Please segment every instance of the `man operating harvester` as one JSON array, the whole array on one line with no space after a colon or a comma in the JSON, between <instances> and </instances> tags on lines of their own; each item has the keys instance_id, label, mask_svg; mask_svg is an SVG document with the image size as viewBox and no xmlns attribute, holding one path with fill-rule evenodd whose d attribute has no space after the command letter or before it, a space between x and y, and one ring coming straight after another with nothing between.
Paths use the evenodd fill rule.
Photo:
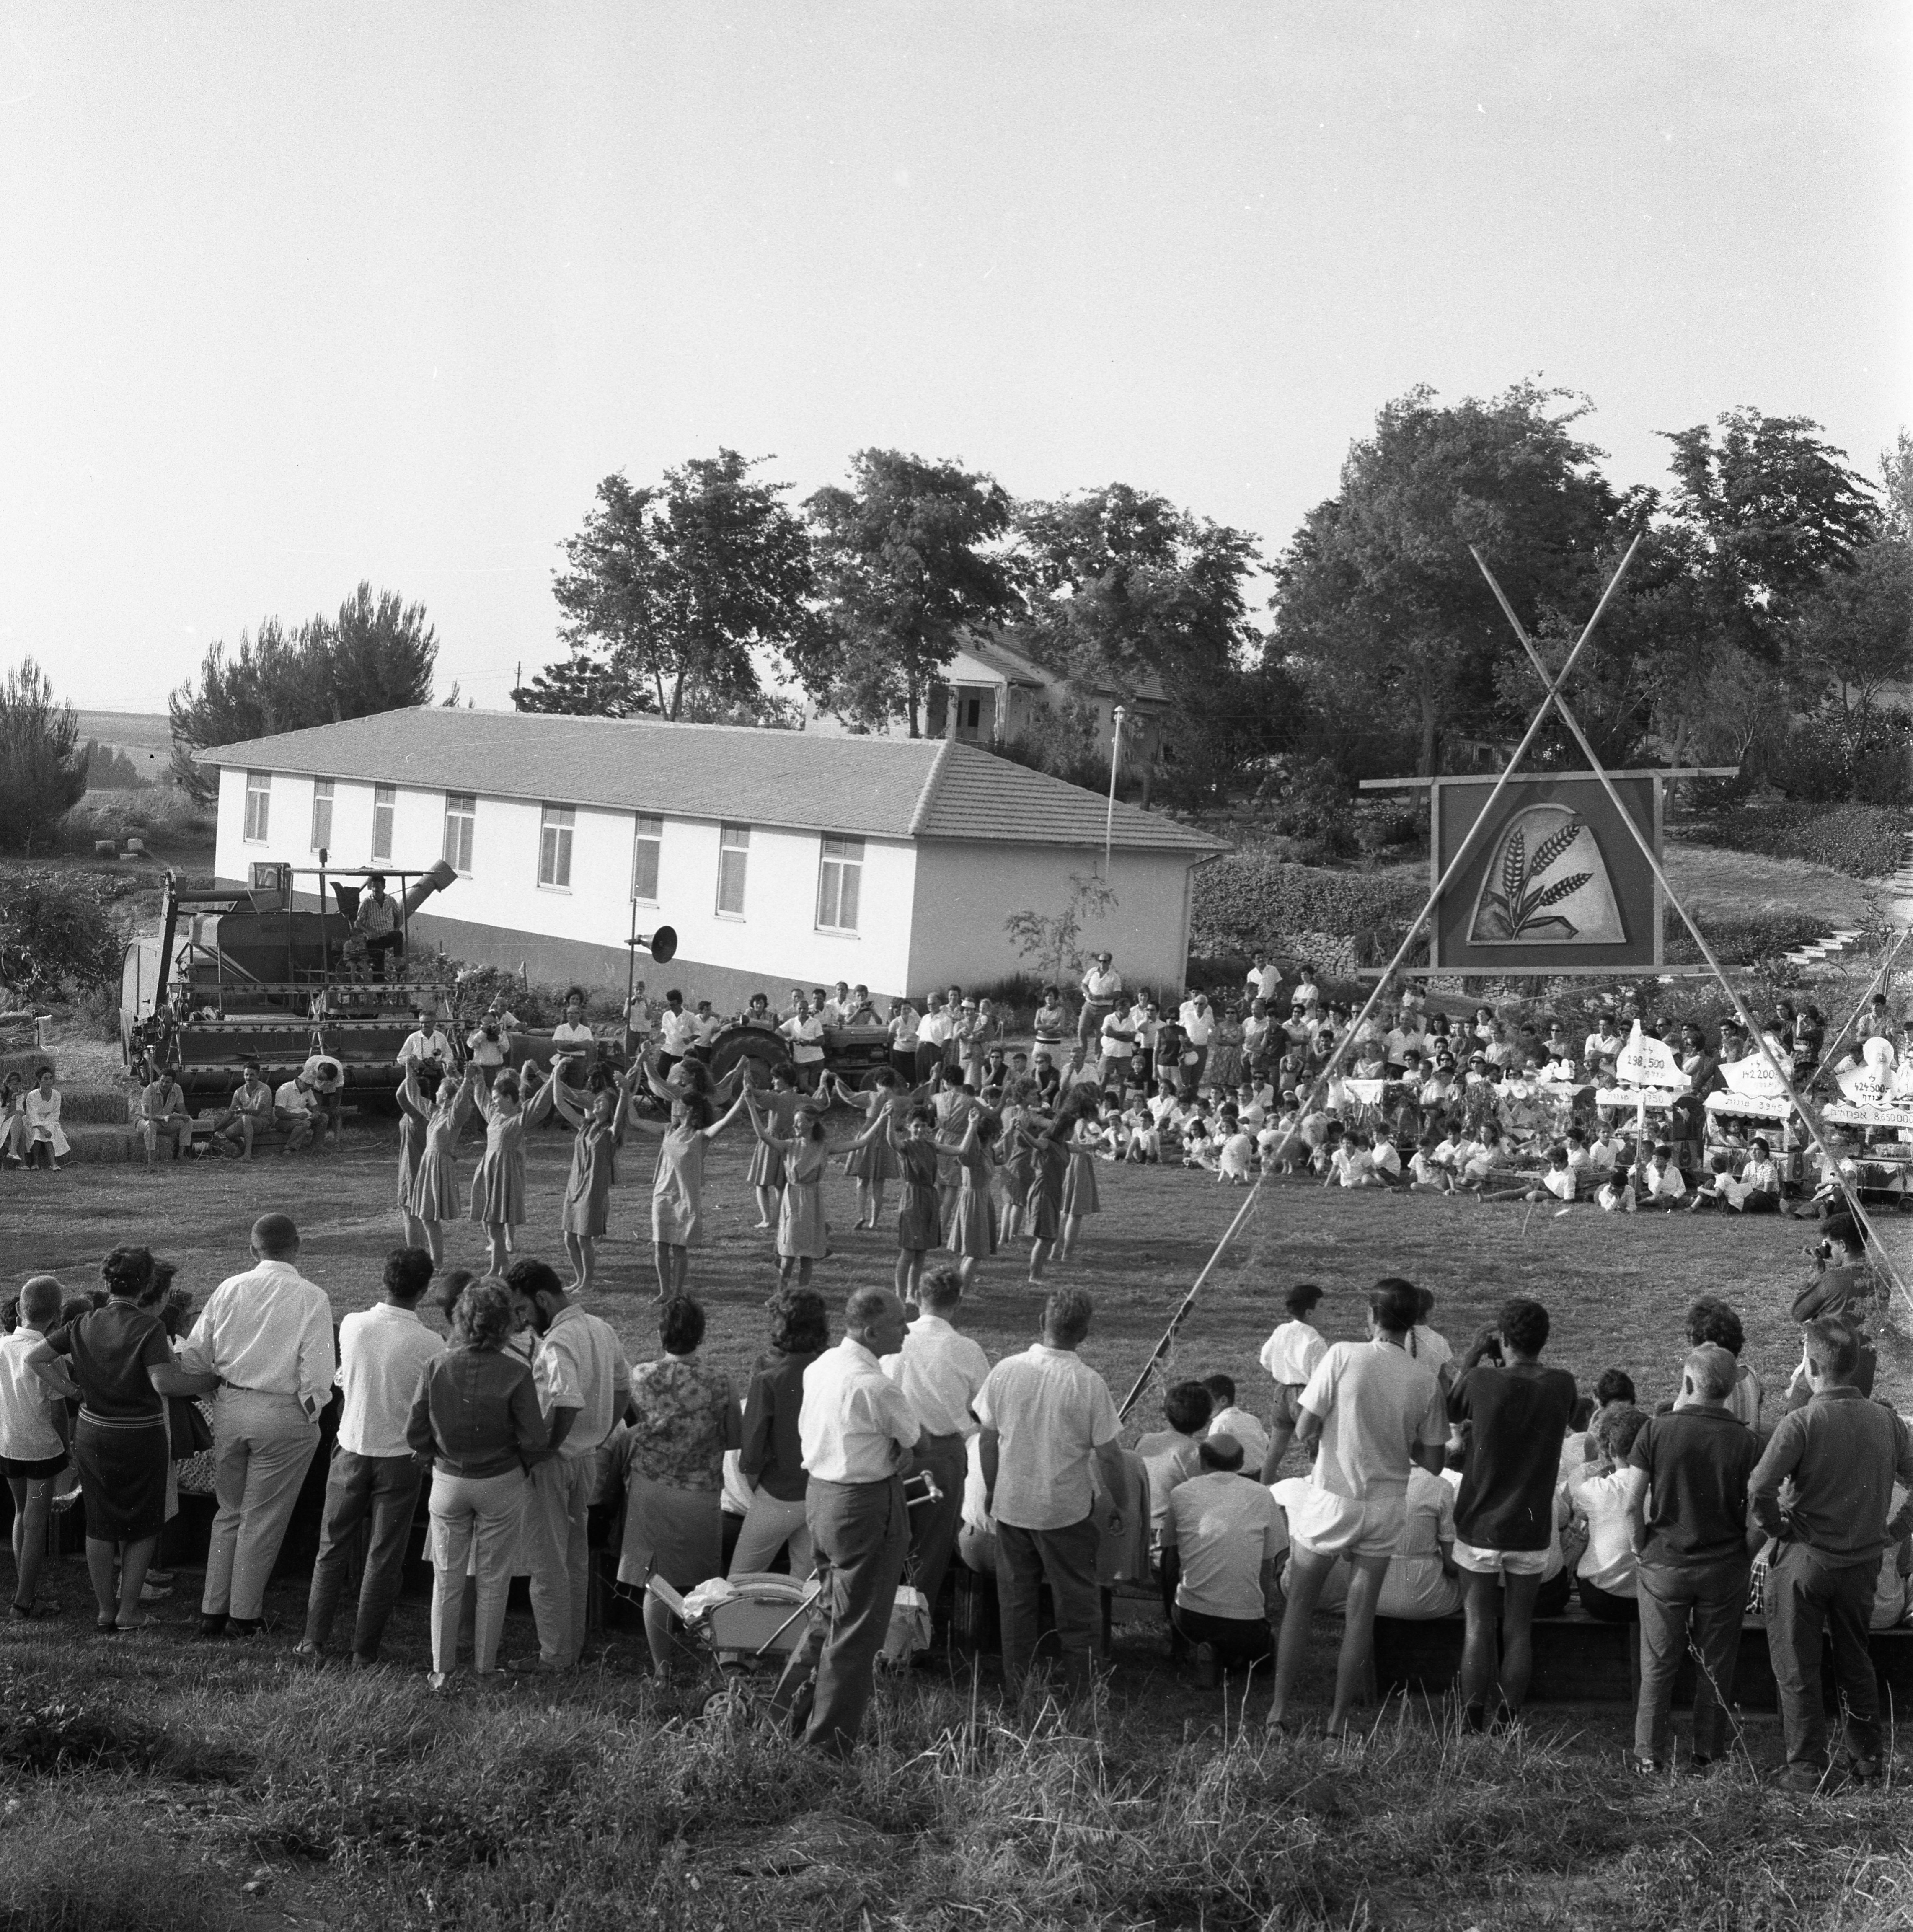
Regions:
<instances>
[{"instance_id":1,"label":"man operating harvester","mask_svg":"<svg viewBox=\"0 0 1913 1932\"><path fill-rule=\"evenodd\" d=\"M866 1288L849 1298L844 1339L805 1368L798 1432L807 1479L806 1519L814 1543L819 1593L805 1640L792 1655L778 1687L774 1704L802 1720L808 1678L815 1668L803 1741L835 1756L850 1753L873 1692L875 1658L884 1643L911 1534L903 1483L921 1432L903 1391L882 1372L881 1358L901 1352L907 1330L903 1303L890 1291Z\"/></svg>"}]
</instances>

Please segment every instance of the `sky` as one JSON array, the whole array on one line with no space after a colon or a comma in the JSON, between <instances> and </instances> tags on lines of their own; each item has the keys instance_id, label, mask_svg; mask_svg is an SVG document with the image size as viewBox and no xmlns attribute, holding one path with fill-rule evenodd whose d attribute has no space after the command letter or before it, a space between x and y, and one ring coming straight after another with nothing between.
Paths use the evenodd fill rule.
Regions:
<instances>
[{"instance_id":1,"label":"sky","mask_svg":"<svg viewBox=\"0 0 1913 1932\"><path fill-rule=\"evenodd\" d=\"M1913 408L1913 10L1893 0L1810 7L1757 0L1165 4L1157 0L484 4L53 3L0 10L0 668L33 655L80 706L157 710L214 639L334 608L361 578L424 602L440 638L439 682L489 705L559 652L550 576L607 472L643 481L724 445L807 494L871 445L964 460L1025 497L1126 482L1282 546L1387 400L1423 382L1451 400L1535 376L1591 398L1587 433L1620 484L1665 480L1665 431L1743 404L1815 418L1868 473Z\"/></svg>"}]
</instances>

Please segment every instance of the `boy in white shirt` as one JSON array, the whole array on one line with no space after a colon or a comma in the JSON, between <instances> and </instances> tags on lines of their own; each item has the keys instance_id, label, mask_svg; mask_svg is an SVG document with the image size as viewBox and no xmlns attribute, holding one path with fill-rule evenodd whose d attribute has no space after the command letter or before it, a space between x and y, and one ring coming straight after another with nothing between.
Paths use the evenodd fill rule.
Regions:
<instances>
[{"instance_id":1,"label":"boy in white shirt","mask_svg":"<svg viewBox=\"0 0 1913 1932\"><path fill-rule=\"evenodd\" d=\"M1152 1111L1138 1100L1133 1100L1121 1116L1127 1138L1123 1158L1128 1162L1156 1164L1159 1161L1161 1136Z\"/></svg>"},{"instance_id":2,"label":"boy in white shirt","mask_svg":"<svg viewBox=\"0 0 1913 1932\"><path fill-rule=\"evenodd\" d=\"M1387 1136L1378 1133L1370 1137L1370 1156L1372 1178L1375 1183L1387 1188L1404 1185L1402 1163L1398 1148Z\"/></svg>"},{"instance_id":3,"label":"boy in white shirt","mask_svg":"<svg viewBox=\"0 0 1913 1932\"><path fill-rule=\"evenodd\" d=\"M1264 1103L1258 1096L1257 1089L1246 1081L1238 1089L1236 1102L1237 1118L1241 1126L1252 1136L1264 1124L1267 1115Z\"/></svg>"},{"instance_id":4,"label":"boy in white shirt","mask_svg":"<svg viewBox=\"0 0 1913 1932\"><path fill-rule=\"evenodd\" d=\"M1594 1174L1601 1176L1612 1175L1625 1151L1625 1144L1617 1130L1604 1124L1587 1147L1587 1164Z\"/></svg>"},{"instance_id":5,"label":"boy in white shirt","mask_svg":"<svg viewBox=\"0 0 1913 1932\"><path fill-rule=\"evenodd\" d=\"M1269 1448L1267 1432L1261 1421L1249 1410L1237 1406L1238 1391L1233 1378L1222 1372L1204 1377L1204 1384L1211 1396L1213 1408L1207 1436L1231 1436L1243 1447L1245 1472L1258 1470Z\"/></svg>"},{"instance_id":6,"label":"boy in white shirt","mask_svg":"<svg viewBox=\"0 0 1913 1932\"><path fill-rule=\"evenodd\" d=\"M26 1365L27 1358L57 1324L65 1291L56 1277L44 1274L31 1276L20 1289L16 1328L0 1340L0 1461L13 1500L12 1550L16 1576L10 1618L22 1622L34 1617L55 1484L67 1462L65 1406L38 1374ZM41 1615L58 1610L58 1604L37 1606Z\"/></svg>"},{"instance_id":7,"label":"boy in white shirt","mask_svg":"<svg viewBox=\"0 0 1913 1932\"><path fill-rule=\"evenodd\" d=\"M1330 1155L1324 1186L1339 1184L1343 1189L1381 1185L1375 1174L1374 1160L1367 1144L1367 1138L1359 1129L1349 1131Z\"/></svg>"},{"instance_id":8,"label":"boy in white shirt","mask_svg":"<svg viewBox=\"0 0 1913 1932\"><path fill-rule=\"evenodd\" d=\"M1290 1317L1275 1329L1260 1352L1261 1363L1277 1385L1267 1450L1262 1462L1261 1480L1273 1484L1300 1421L1300 1401L1315 1369L1327 1352L1327 1342L1309 1318L1323 1298L1323 1290L1314 1283L1300 1283L1288 1290L1283 1301Z\"/></svg>"},{"instance_id":9,"label":"boy in white shirt","mask_svg":"<svg viewBox=\"0 0 1913 1932\"><path fill-rule=\"evenodd\" d=\"M1411 1155L1408 1166L1409 1190L1445 1193L1452 1190L1452 1176L1447 1166L1437 1158L1441 1144L1434 1130L1429 1130Z\"/></svg>"},{"instance_id":10,"label":"boy in white shirt","mask_svg":"<svg viewBox=\"0 0 1913 1932\"><path fill-rule=\"evenodd\" d=\"M1671 1145L1663 1142L1656 1144L1651 1162L1637 1172L1635 1183L1639 1206L1666 1212L1675 1209L1687 1194L1687 1185L1678 1166L1673 1162Z\"/></svg>"}]
</instances>

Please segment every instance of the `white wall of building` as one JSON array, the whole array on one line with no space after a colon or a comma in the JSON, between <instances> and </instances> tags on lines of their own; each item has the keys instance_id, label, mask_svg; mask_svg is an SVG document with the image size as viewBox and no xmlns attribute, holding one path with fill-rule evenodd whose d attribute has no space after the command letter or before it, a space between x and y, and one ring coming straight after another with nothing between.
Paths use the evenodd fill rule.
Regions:
<instances>
[{"instance_id":1,"label":"white wall of building","mask_svg":"<svg viewBox=\"0 0 1913 1932\"><path fill-rule=\"evenodd\" d=\"M725 969L769 983L848 980L887 994L907 986L916 853L910 841L865 840L856 933L819 930L817 922L822 835L800 830L751 826L742 916L717 911L721 824L664 817L655 902L638 906L640 931L668 922L676 928L688 979L695 964ZM541 807L537 802L478 796L469 873L427 903L428 917L602 950L621 962L631 927L634 814L593 808L575 808L569 888L539 884ZM270 860L309 868L317 863L310 845L313 780L275 772L265 840L244 839L246 772L221 772L214 868L221 880L244 883L252 862ZM443 855L445 804L443 792L397 787L389 863L393 871L424 872ZM334 784L331 865L355 869L372 864L373 785L342 778Z\"/></svg>"},{"instance_id":2,"label":"white wall of building","mask_svg":"<svg viewBox=\"0 0 1913 1932\"><path fill-rule=\"evenodd\" d=\"M1027 909L1050 917L1070 904L1073 875L1096 876L1102 872L1101 850L925 840L917 848L916 908L912 923L910 987L914 993L948 983L987 984L1036 970L1004 928L1011 914ZM1102 920L1086 921L1078 945L1086 950L1108 949L1129 986L1181 986L1186 962L1190 858L1184 854L1115 851L1110 880L1118 902Z\"/></svg>"}]
</instances>

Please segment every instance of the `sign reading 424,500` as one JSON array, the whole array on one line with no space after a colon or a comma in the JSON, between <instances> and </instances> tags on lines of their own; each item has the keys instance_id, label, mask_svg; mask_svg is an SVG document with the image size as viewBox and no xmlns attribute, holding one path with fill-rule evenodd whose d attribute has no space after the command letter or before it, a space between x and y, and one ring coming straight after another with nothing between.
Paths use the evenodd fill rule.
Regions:
<instances>
[{"instance_id":1,"label":"sign reading 424,500","mask_svg":"<svg viewBox=\"0 0 1913 1932\"><path fill-rule=\"evenodd\" d=\"M1652 868L1597 778L1589 773L1546 773L1510 779L1469 846L1469 855L1435 908L1431 922L1430 968L1476 973L1555 974L1656 968L1662 963L1661 894ZM1432 787L1432 877L1438 881L1489 803L1495 778L1439 778ZM1618 775L1612 779L1624 806L1658 858L1660 844L1660 787L1657 774Z\"/></svg>"}]
</instances>

